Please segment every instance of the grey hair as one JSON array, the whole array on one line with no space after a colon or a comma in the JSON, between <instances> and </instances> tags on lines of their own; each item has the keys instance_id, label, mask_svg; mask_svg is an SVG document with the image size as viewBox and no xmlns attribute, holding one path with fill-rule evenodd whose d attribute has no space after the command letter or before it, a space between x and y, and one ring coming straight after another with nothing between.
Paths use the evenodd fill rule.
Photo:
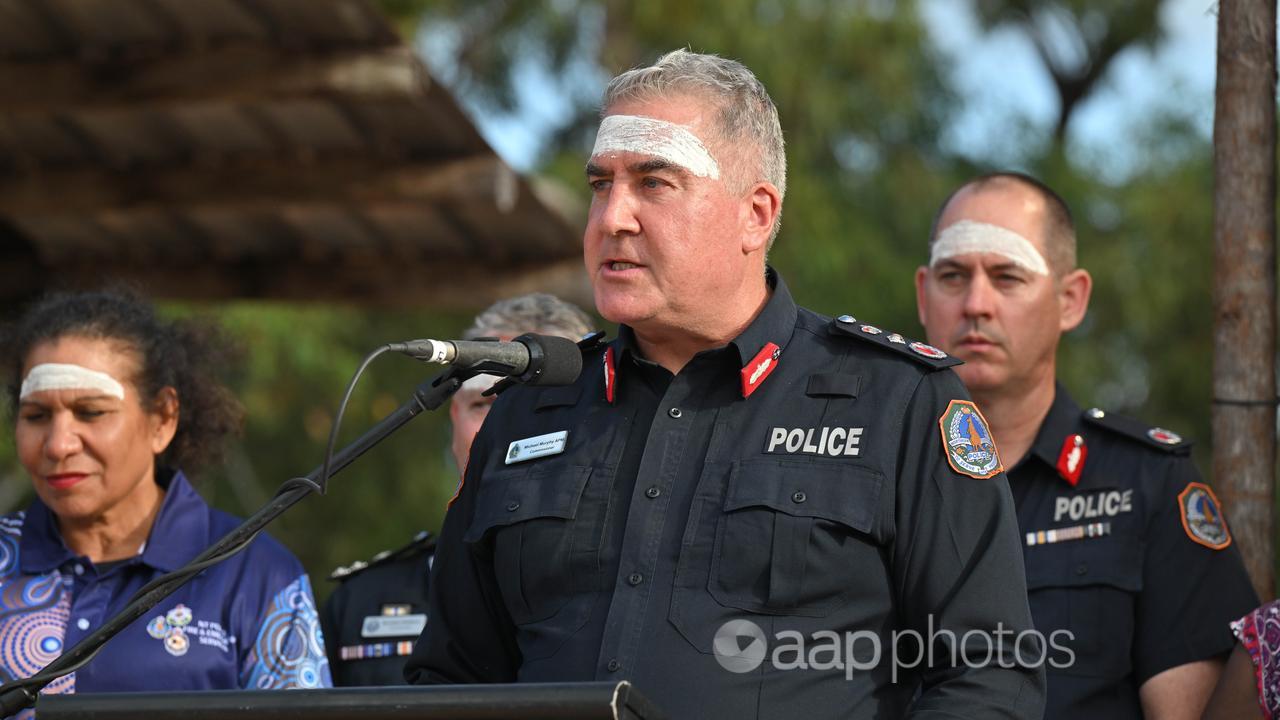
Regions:
<instances>
[{"instance_id":1,"label":"grey hair","mask_svg":"<svg viewBox=\"0 0 1280 720\"><path fill-rule=\"evenodd\" d=\"M601 117L614 105L624 100L643 100L687 93L715 100L719 107L718 123L721 140L730 147L744 139L754 142L760 152L753 154L757 166L750 169L754 177L737 179L745 186L763 179L776 187L780 196L786 197L786 165L785 144L776 107L764 86L749 68L740 62L710 54L694 53L684 48L666 53L651 66L633 68L613 78L604 92ZM771 231L770 244L779 232L781 218L780 212Z\"/></svg>"},{"instance_id":2,"label":"grey hair","mask_svg":"<svg viewBox=\"0 0 1280 720\"><path fill-rule=\"evenodd\" d=\"M471 326L463 332L463 339L472 340L481 337L517 336L529 332L561 336L576 341L592 331L592 321L578 306L546 293L531 293L498 301L476 316Z\"/></svg>"}]
</instances>

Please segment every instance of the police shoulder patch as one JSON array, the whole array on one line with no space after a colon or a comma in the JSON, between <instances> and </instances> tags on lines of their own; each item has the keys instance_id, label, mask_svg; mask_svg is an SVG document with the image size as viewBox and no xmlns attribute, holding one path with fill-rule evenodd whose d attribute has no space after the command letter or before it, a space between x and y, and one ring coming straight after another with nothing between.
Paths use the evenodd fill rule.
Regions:
<instances>
[{"instance_id":1,"label":"police shoulder patch","mask_svg":"<svg viewBox=\"0 0 1280 720\"><path fill-rule=\"evenodd\" d=\"M939 420L944 453L950 466L955 472L977 479L986 479L1000 473L1003 469L994 440L990 432L989 426L974 403L966 400L952 400Z\"/></svg>"},{"instance_id":2,"label":"police shoulder patch","mask_svg":"<svg viewBox=\"0 0 1280 720\"><path fill-rule=\"evenodd\" d=\"M1177 497L1182 525L1189 538L1195 542L1215 550L1223 550L1231 544L1232 539L1219 502L1211 489L1203 483L1191 482Z\"/></svg>"},{"instance_id":3,"label":"police shoulder patch","mask_svg":"<svg viewBox=\"0 0 1280 720\"><path fill-rule=\"evenodd\" d=\"M910 341L898 333L886 331L876 326L859 322L850 315L842 315L830 321L829 328L832 333L839 336L857 338L877 346L888 349L911 358L922 364L935 369L941 369L961 364L963 361L949 355L943 351L921 342Z\"/></svg>"},{"instance_id":4,"label":"police shoulder patch","mask_svg":"<svg viewBox=\"0 0 1280 720\"><path fill-rule=\"evenodd\" d=\"M1148 425L1138 420L1096 408L1091 408L1083 412L1083 418L1092 425L1106 429L1148 447L1171 453L1186 453L1190 451L1191 443L1172 431Z\"/></svg>"},{"instance_id":5,"label":"police shoulder patch","mask_svg":"<svg viewBox=\"0 0 1280 720\"><path fill-rule=\"evenodd\" d=\"M340 566L330 573L329 579L337 581L346 580L365 570L391 561L414 556L434 550L435 544L435 538L426 530L417 533L409 543L394 550L385 550L376 554L368 561L359 560L348 566Z\"/></svg>"}]
</instances>

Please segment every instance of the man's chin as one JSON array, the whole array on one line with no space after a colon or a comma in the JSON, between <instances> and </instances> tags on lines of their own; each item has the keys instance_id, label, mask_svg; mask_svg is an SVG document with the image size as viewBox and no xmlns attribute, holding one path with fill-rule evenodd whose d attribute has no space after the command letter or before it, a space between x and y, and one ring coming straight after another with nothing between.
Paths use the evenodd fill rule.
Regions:
<instances>
[{"instance_id":1,"label":"man's chin","mask_svg":"<svg viewBox=\"0 0 1280 720\"><path fill-rule=\"evenodd\" d=\"M642 322L653 315L651 303L646 302L636 294L611 291L602 292L598 289L594 298L597 311L607 321L618 324L626 324L633 327L637 324Z\"/></svg>"},{"instance_id":2,"label":"man's chin","mask_svg":"<svg viewBox=\"0 0 1280 720\"><path fill-rule=\"evenodd\" d=\"M980 359L967 359L960 355L956 355L960 360L965 360L965 364L953 367L956 373L970 393L983 393L998 392L1007 380L1007 373L1002 368Z\"/></svg>"}]
</instances>

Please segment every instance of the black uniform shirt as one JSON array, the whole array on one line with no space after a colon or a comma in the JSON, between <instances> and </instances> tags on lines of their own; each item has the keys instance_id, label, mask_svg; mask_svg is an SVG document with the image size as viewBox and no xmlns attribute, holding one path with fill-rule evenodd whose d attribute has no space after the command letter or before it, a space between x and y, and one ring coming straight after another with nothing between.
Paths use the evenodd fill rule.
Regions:
<instances>
[{"instance_id":1,"label":"black uniform shirt","mask_svg":"<svg viewBox=\"0 0 1280 720\"><path fill-rule=\"evenodd\" d=\"M1009 473L1022 532L1031 607L1037 628L1051 640L1046 718L1142 718L1138 689L1147 679L1171 667L1225 655L1235 642L1227 624L1259 604L1236 548L1231 543L1216 503L1189 456L1189 447L1173 434L1097 410L1083 413L1059 384L1055 399L1027 457ZM1068 630L1074 638L1054 632Z\"/></svg>"},{"instance_id":2,"label":"black uniform shirt","mask_svg":"<svg viewBox=\"0 0 1280 720\"><path fill-rule=\"evenodd\" d=\"M964 389L936 350L853 322L834 322L795 306L784 284L771 273L772 297L748 328L728 346L698 354L675 376L637 359L628 330L607 347L589 353L579 382L567 388L514 388L503 394L475 441L463 489L446 517L434 565L428 628L405 669L414 682L475 682L629 680L674 718L861 718L902 716L923 682L915 717L1040 717L1044 676L1038 668L1016 668L1007 647L1001 668L992 653L994 629L1014 633L1031 629L1011 495L1003 474L992 468L988 480L961 475L948 464L963 455L939 419L969 412ZM972 668L940 651L931 669L900 667L892 661L894 632L940 630L973 659ZM840 647L854 637L850 663Z\"/></svg>"},{"instance_id":3,"label":"black uniform shirt","mask_svg":"<svg viewBox=\"0 0 1280 720\"><path fill-rule=\"evenodd\" d=\"M395 551L380 554L368 562L338 569L330 576L341 583L325 603L320 617L335 686L379 686L404 684L404 664L426 622L428 582L435 541L427 532L421 532L411 543Z\"/></svg>"}]
</instances>

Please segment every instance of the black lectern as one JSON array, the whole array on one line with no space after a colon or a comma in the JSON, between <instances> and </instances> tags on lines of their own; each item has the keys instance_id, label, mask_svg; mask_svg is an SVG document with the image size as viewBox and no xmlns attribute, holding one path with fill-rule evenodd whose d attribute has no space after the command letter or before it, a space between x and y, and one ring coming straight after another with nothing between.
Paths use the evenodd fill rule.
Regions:
<instances>
[{"instance_id":1,"label":"black lectern","mask_svg":"<svg viewBox=\"0 0 1280 720\"><path fill-rule=\"evenodd\" d=\"M41 720L133 720L143 716L151 720L346 720L606 720L665 720L665 716L628 682L426 686L269 691L226 691L41 695L36 704L36 715Z\"/></svg>"}]
</instances>

